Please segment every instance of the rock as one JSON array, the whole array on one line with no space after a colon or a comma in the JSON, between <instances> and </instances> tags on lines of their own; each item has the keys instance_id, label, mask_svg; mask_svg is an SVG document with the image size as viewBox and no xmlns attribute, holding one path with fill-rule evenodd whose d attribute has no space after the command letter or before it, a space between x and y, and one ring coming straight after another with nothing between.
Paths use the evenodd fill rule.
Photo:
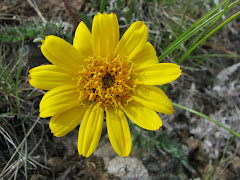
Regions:
<instances>
[{"instance_id":1,"label":"rock","mask_svg":"<svg viewBox=\"0 0 240 180\"><path fill-rule=\"evenodd\" d=\"M126 158L118 157L118 156L111 160L110 160L108 168L108 173L113 174L123 180L130 180L134 179L143 180L147 180L149 179L149 175L147 170L140 160L136 159L138 158L124 157Z\"/></svg>"},{"instance_id":2,"label":"rock","mask_svg":"<svg viewBox=\"0 0 240 180\"><path fill-rule=\"evenodd\" d=\"M101 136L101 140L97 148L94 153L95 156L102 157L104 160L105 166L108 167L109 165L110 158L111 159L112 159L116 157L117 155L112 146L111 145L111 144L108 138L108 135L107 134L102 137Z\"/></svg>"}]
</instances>

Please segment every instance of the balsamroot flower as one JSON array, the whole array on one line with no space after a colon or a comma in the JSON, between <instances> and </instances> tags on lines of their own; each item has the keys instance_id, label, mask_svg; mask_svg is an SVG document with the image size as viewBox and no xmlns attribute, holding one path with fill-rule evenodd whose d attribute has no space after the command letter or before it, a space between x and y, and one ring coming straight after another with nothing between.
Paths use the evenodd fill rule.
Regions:
<instances>
[{"instance_id":1,"label":"balsamroot flower","mask_svg":"<svg viewBox=\"0 0 240 180\"><path fill-rule=\"evenodd\" d=\"M106 115L106 121L109 138L115 152L120 156L128 156L131 150L131 136L126 115L136 124L142 128L155 131L162 126L161 120L156 112L167 114L172 114L173 110L171 102L162 90L155 86L168 83L175 80L181 75L181 71L178 65L170 63L158 63L158 59L154 47L147 41L148 37L148 29L144 22L139 21L132 24L119 41L119 26L117 18L115 14L103 14L99 13L93 18L92 34L83 22L79 24L76 30L73 45L58 37L54 36L47 36L42 42L41 50L43 54L52 64L35 67L29 71L29 83L34 87L45 90L49 90L43 97L40 103L40 117L51 117L49 126L53 134L58 137L66 135L68 133L81 123L78 138L78 150L79 154L87 157L93 153L99 142L102 130L104 119L104 112Z\"/></svg>"}]
</instances>

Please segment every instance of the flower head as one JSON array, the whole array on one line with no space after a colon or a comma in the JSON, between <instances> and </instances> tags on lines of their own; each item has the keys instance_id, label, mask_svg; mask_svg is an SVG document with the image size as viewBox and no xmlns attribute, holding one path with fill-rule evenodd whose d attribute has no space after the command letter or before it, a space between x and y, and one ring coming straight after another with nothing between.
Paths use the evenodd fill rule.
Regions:
<instances>
[{"instance_id":1,"label":"flower head","mask_svg":"<svg viewBox=\"0 0 240 180\"><path fill-rule=\"evenodd\" d=\"M87 157L93 153L99 142L102 130L104 119L104 112L106 112L106 121L109 138L112 145L116 153L120 156L128 156L131 150L131 136L126 115L136 124L144 129L153 130L159 129L162 125L161 120L156 112L167 114L172 114L173 110L171 102L162 90L155 86L168 83L176 79L181 75L181 71L178 65L170 63L158 63L158 59L154 47L147 41L148 35L148 29L144 22L139 21L132 24L119 41L119 26L117 18L115 14L102 14L100 13L93 18L92 34L83 22L79 24L76 30L73 45L56 36L47 36L42 42L41 50L43 54L52 64L35 67L29 71L29 83L34 87L45 90L49 90L43 97L40 104L40 117L51 117L49 126L53 134L58 137L65 135L75 128L81 122L78 139L78 150L79 154Z\"/></svg>"}]
</instances>

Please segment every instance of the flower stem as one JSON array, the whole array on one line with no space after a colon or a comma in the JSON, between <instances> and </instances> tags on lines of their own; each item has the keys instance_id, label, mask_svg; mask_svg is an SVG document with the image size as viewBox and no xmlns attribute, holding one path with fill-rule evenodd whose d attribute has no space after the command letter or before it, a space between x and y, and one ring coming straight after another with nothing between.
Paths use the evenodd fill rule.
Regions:
<instances>
[{"instance_id":1,"label":"flower stem","mask_svg":"<svg viewBox=\"0 0 240 180\"><path fill-rule=\"evenodd\" d=\"M106 2L106 0L101 0L100 13L103 13L105 8Z\"/></svg>"},{"instance_id":2,"label":"flower stem","mask_svg":"<svg viewBox=\"0 0 240 180\"><path fill-rule=\"evenodd\" d=\"M63 1L66 8L70 15L73 19L73 21L74 21L76 25L78 25L80 21L77 17L76 13L73 11L69 4L67 0L61 0Z\"/></svg>"},{"instance_id":3,"label":"flower stem","mask_svg":"<svg viewBox=\"0 0 240 180\"><path fill-rule=\"evenodd\" d=\"M236 132L228 128L222 124L211 118L199 112L189 108L185 106L179 105L181 104L173 103L172 101L173 106L175 106L188 111L197 115L199 115L199 116L204 118L214 123L228 131L234 135L240 138L240 134L239 134Z\"/></svg>"}]
</instances>

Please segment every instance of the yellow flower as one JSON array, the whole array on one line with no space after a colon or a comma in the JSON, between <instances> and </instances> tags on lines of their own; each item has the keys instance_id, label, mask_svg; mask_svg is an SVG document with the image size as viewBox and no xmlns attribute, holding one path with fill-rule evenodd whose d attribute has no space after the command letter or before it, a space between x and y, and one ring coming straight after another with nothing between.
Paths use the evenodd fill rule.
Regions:
<instances>
[{"instance_id":1,"label":"yellow flower","mask_svg":"<svg viewBox=\"0 0 240 180\"><path fill-rule=\"evenodd\" d=\"M43 97L40 103L40 117L51 117L49 126L53 134L58 137L65 135L75 128L81 122L78 139L78 150L79 154L87 157L93 153L99 142L102 130L104 118L104 112L106 112L106 121L109 138L115 152L120 156L128 156L131 150L131 136L126 115L136 124L144 129L153 130L159 129L162 125L161 120L156 112L167 114L172 114L173 110L171 102L162 90L155 86L168 83L175 80L181 75L181 71L178 65L170 63L158 63L158 59L154 47L147 41L148 37L148 29L144 22L139 21L132 24L119 41L119 26L117 18L115 14L103 14L99 13L93 18L92 34L83 22L79 24L76 30L73 45L56 36L47 36L42 42L41 50L43 55L53 64L36 67L29 71L29 83L34 87L45 90L49 90Z\"/></svg>"}]
</instances>

